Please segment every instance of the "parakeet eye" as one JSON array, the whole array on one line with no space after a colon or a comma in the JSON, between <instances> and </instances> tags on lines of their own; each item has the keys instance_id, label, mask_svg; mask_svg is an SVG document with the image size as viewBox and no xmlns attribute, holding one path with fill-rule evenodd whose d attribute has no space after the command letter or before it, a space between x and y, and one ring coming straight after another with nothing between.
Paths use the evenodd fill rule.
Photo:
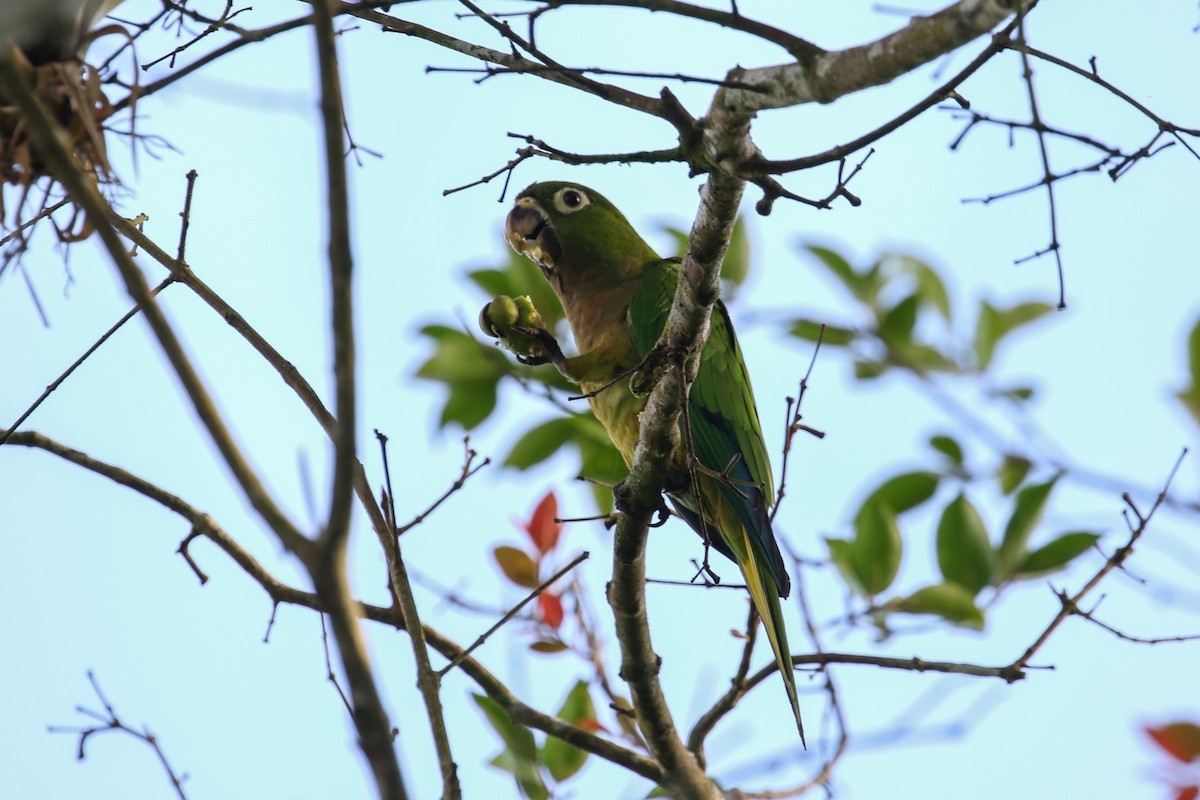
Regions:
<instances>
[{"instance_id":1,"label":"parakeet eye","mask_svg":"<svg viewBox=\"0 0 1200 800\"><path fill-rule=\"evenodd\" d=\"M585 193L575 188L566 188L559 191L555 197L555 204L560 212L565 213L571 213L580 210L588 205L590 201Z\"/></svg>"}]
</instances>

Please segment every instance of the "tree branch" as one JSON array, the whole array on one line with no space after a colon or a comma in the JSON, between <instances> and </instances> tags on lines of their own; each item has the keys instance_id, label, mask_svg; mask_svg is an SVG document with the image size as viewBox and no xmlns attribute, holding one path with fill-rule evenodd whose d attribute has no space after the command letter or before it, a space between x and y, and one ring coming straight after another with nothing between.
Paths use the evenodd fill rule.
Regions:
<instances>
[{"instance_id":1,"label":"tree branch","mask_svg":"<svg viewBox=\"0 0 1200 800\"><path fill-rule=\"evenodd\" d=\"M143 277L108 220L108 206L93 183L88 180L73 159L60 125L52 119L32 93L19 65L25 60L15 45L11 45L7 53L0 55L0 84L6 96L20 107L32 141L58 180L87 214L119 272L131 297L141 308L154 334L200 419L249 502L287 548L302 557L311 550L312 545L276 505L233 440L213 402L165 317L152 297Z\"/></svg>"},{"instance_id":2,"label":"tree branch","mask_svg":"<svg viewBox=\"0 0 1200 800\"><path fill-rule=\"evenodd\" d=\"M36 432L17 432L10 437L10 445L41 449L137 492L177 514L190 523L193 529L188 540L198 535L208 539L229 556L248 576L262 587L274 604L286 603L325 613L329 608L318 594L297 589L278 580L209 516L175 495L123 469L91 457ZM423 624L422 629L427 642L445 658L459 661L458 669L467 674L492 699L504 708L515 722L537 729L659 784L665 780L662 769L654 761L583 729L535 709L522 702L497 678L459 645L433 628ZM385 624L401 631L407 631L403 616L395 606L384 607L363 603L354 603L355 614L377 623Z\"/></svg>"}]
</instances>

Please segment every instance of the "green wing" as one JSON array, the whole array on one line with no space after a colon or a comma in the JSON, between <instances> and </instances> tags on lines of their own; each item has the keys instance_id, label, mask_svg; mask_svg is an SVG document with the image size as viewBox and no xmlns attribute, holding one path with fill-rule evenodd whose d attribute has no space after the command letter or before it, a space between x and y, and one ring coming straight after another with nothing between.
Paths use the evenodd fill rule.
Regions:
<instances>
[{"instance_id":1,"label":"green wing","mask_svg":"<svg viewBox=\"0 0 1200 800\"><path fill-rule=\"evenodd\" d=\"M773 480L748 373L726 308L719 301L712 311L710 336L702 353L698 374L692 388L688 407L692 442L698 460L708 469L721 474L737 456L741 456L728 472L733 481L718 481L720 492L751 536L757 555L768 565L780 596L787 597L791 586L768 518L774 496ZM678 281L678 264L664 260L646 270L640 291L632 298L629 308L630 333L640 356L644 357L658 340L665 325ZM693 514L688 523L699 530L700 520ZM727 548L718 548L728 556Z\"/></svg>"},{"instance_id":2,"label":"green wing","mask_svg":"<svg viewBox=\"0 0 1200 800\"><path fill-rule=\"evenodd\" d=\"M802 744L805 740L794 674L780 600L790 593L790 582L772 529L769 513L774 493L771 471L750 383L733 327L723 303L718 302L712 311L710 335L702 353L698 373L689 397L688 416L692 441L697 460L713 473L727 473L732 481L708 475L698 476L700 499L689 490L672 495L674 505L684 519L720 552L738 563L757 611L762 618L786 689ZM678 264L667 261L650 266L629 306L629 331L639 355L644 358L658 341L665 326L678 280Z\"/></svg>"}]
</instances>

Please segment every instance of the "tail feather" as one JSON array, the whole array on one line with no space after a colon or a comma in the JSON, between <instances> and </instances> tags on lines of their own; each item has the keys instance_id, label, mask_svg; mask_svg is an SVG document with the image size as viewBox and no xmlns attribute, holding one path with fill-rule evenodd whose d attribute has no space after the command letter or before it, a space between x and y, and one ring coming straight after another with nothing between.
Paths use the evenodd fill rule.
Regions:
<instances>
[{"instance_id":1,"label":"tail feather","mask_svg":"<svg viewBox=\"0 0 1200 800\"><path fill-rule=\"evenodd\" d=\"M803 748L807 748L795 681L794 666L791 657L778 593L771 570L756 558L754 551L747 539L744 543L744 551L747 555L746 563L739 563L756 609L761 617L787 692Z\"/></svg>"}]
</instances>

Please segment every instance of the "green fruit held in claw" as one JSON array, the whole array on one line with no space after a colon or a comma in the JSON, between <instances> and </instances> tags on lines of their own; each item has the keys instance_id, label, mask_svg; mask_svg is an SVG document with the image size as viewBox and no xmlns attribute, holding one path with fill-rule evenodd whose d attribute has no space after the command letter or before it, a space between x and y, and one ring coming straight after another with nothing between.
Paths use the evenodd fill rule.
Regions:
<instances>
[{"instance_id":1,"label":"green fruit held in claw","mask_svg":"<svg viewBox=\"0 0 1200 800\"><path fill-rule=\"evenodd\" d=\"M518 314L517 324L523 327L544 328L545 326L540 314L534 306L530 296L525 296L517 297L514 301Z\"/></svg>"},{"instance_id":2,"label":"green fruit held in claw","mask_svg":"<svg viewBox=\"0 0 1200 800\"><path fill-rule=\"evenodd\" d=\"M488 336L499 339L504 339L509 329L519 321L519 312L516 302L510 297L502 295L487 303L480 312L479 321L480 327Z\"/></svg>"},{"instance_id":3,"label":"green fruit held in claw","mask_svg":"<svg viewBox=\"0 0 1200 800\"><path fill-rule=\"evenodd\" d=\"M505 348L521 356L544 356L545 347L535 338L513 329L517 327L545 329L544 322L529 296L513 298L503 295L495 298L481 309L479 320L480 328L489 336L498 339Z\"/></svg>"}]
</instances>

